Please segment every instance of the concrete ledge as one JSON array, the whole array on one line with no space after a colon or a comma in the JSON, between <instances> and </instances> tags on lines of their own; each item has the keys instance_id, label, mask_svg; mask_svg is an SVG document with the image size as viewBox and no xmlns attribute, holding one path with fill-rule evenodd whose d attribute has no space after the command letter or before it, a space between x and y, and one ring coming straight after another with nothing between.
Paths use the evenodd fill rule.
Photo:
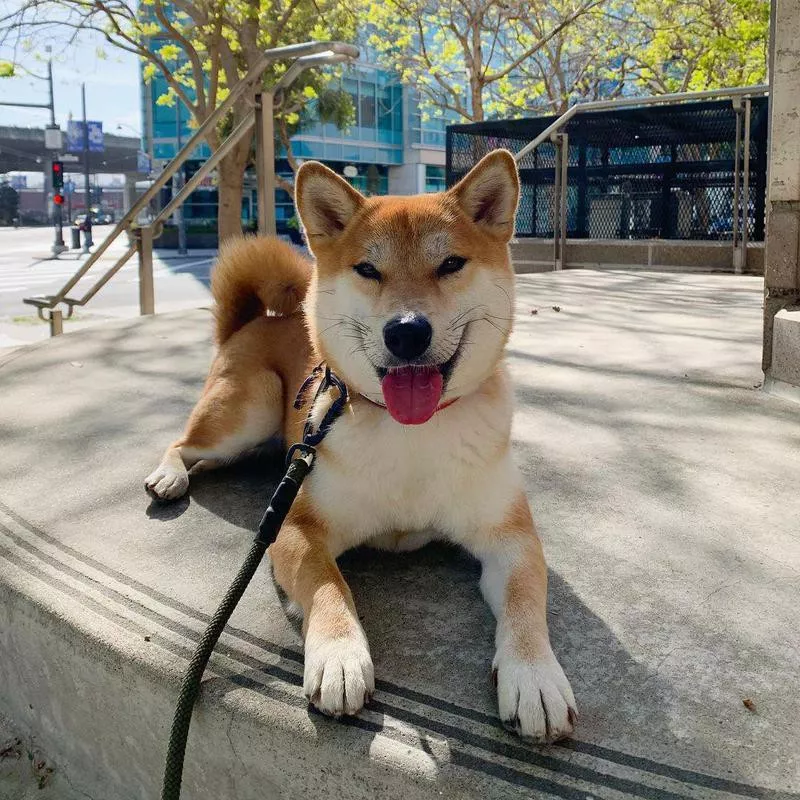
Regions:
<instances>
[{"instance_id":1,"label":"concrete ledge","mask_svg":"<svg viewBox=\"0 0 800 800\"><path fill-rule=\"evenodd\" d=\"M734 272L732 246L727 242L685 241L675 240L646 240L568 239L566 247L566 268L601 268L605 266L616 268L634 268L685 271L711 271ZM553 242L549 239L533 239L521 238L512 243L512 253L515 263L532 261L552 264ZM752 243L748 246L745 273L763 275L764 267L764 243Z\"/></svg>"},{"instance_id":2,"label":"concrete ledge","mask_svg":"<svg viewBox=\"0 0 800 800\"><path fill-rule=\"evenodd\" d=\"M301 694L302 658L299 633L282 612L265 564L241 603L212 662L193 723L186 770L186 800L273 798L481 799L538 797L669 800L798 799L800 790L796 743L800 738L800 680L794 643L798 571L796 453L800 424L795 408L753 388L759 382L760 282L752 277L570 272L520 277L518 314L508 356L520 399L513 441L552 569L549 614L553 642L576 691L582 715L577 740L548 748L532 748L500 727L489 677L494 623L478 592L478 567L460 552L442 545L399 556L360 550L341 559L372 647L379 687L372 705L355 719L335 723L308 710ZM200 311L110 324L16 351L0 363L0 714L32 734L76 789L97 800L156 798L177 682L195 642L244 555L281 464L275 453L195 477L190 497L172 506L152 505L141 490L142 478L182 424L200 389L210 355L210 314Z\"/></svg>"},{"instance_id":3,"label":"concrete ledge","mask_svg":"<svg viewBox=\"0 0 800 800\"><path fill-rule=\"evenodd\" d=\"M766 374L764 384L764 390L768 393L794 403L800 403L800 386L788 383L774 378Z\"/></svg>"},{"instance_id":4,"label":"concrete ledge","mask_svg":"<svg viewBox=\"0 0 800 800\"><path fill-rule=\"evenodd\" d=\"M521 260L515 258L513 262L515 273L519 275L538 273L549 272L554 271L553 261L543 261Z\"/></svg>"},{"instance_id":5,"label":"concrete ledge","mask_svg":"<svg viewBox=\"0 0 800 800\"><path fill-rule=\"evenodd\" d=\"M772 359L770 373L770 378L775 381L800 388L800 308L784 308L775 315L773 325L773 336Z\"/></svg>"}]
</instances>

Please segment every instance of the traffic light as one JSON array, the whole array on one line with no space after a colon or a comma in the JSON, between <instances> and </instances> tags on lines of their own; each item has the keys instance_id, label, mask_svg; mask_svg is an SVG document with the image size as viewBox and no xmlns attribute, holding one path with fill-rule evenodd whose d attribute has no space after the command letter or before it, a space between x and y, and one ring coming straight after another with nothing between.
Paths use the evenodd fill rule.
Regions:
<instances>
[{"instance_id":1,"label":"traffic light","mask_svg":"<svg viewBox=\"0 0 800 800\"><path fill-rule=\"evenodd\" d=\"M52 184L54 192L59 193L62 188L63 190L64 182L64 177L63 162L54 160L52 163ZM62 201L63 203L63 196Z\"/></svg>"},{"instance_id":2,"label":"traffic light","mask_svg":"<svg viewBox=\"0 0 800 800\"><path fill-rule=\"evenodd\" d=\"M53 201L55 205L59 206L63 205L64 201L64 196L59 190L54 193Z\"/></svg>"}]
</instances>

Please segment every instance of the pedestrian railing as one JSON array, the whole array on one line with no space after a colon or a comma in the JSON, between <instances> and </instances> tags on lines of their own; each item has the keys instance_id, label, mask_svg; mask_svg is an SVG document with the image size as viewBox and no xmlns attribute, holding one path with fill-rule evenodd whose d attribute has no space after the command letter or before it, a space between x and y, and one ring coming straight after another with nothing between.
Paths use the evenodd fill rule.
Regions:
<instances>
[{"instance_id":1,"label":"pedestrian railing","mask_svg":"<svg viewBox=\"0 0 800 800\"><path fill-rule=\"evenodd\" d=\"M308 42L267 50L240 81L234 85L226 98L203 123L107 236L61 289L54 295L25 297L23 302L36 307L39 317L49 322L52 336L63 333L63 319L71 317L76 307L84 306L112 279L134 254L138 254L140 314L153 315L155 308L153 265L153 242L161 235L163 224L238 143L256 129L256 174L260 232L275 233L274 194L275 187L274 156L273 100L276 92L283 90L306 68L326 64L348 62L359 58L359 48L342 42ZM276 84L255 94L254 107L160 212L144 225L138 223L139 215L169 182L199 145L205 142L206 133L218 124L245 92L253 90L261 80L267 65L276 60L289 60L293 62ZM95 266L113 243L125 233L133 241L118 259L79 297L70 297L70 292Z\"/></svg>"}]
</instances>

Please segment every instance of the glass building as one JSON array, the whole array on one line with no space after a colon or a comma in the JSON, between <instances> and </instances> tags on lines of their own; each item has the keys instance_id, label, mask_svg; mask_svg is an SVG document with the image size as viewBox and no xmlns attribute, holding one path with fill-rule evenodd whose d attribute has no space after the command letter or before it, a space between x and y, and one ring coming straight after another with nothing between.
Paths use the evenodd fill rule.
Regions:
<instances>
[{"instance_id":1,"label":"glass building","mask_svg":"<svg viewBox=\"0 0 800 800\"><path fill-rule=\"evenodd\" d=\"M356 118L350 128L341 130L331 123L323 123L315 114L314 102L309 106L298 131L292 138L292 151L296 160L321 160L362 192L368 194L409 194L442 190L445 184L445 120L427 119L420 111L420 104L415 92L401 85L393 74L374 64L361 62L344 70L339 87L350 95ZM157 75L148 83L142 82L142 111L145 146L151 157L154 170L162 168L192 134L188 111L178 102L171 107L158 104L157 99L168 91L165 79ZM215 227L217 211L217 191L211 180L194 192L183 208L187 223ZM297 225L291 196L279 189L276 193L276 221L279 234L297 236ZM255 182L252 176L246 179L241 208L244 227L254 227L258 215ZM187 177L211 154L208 145L200 145L187 164ZM285 153L277 150L276 173L291 179L291 172Z\"/></svg>"}]
</instances>

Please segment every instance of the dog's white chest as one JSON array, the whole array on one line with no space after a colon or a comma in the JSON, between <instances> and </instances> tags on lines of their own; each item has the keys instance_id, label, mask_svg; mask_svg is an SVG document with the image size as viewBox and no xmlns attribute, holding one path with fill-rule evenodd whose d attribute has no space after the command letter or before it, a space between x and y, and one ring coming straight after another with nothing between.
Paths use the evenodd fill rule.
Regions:
<instances>
[{"instance_id":1,"label":"dog's white chest","mask_svg":"<svg viewBox=\"0 0 800 800\"><path fill-rule=\"evenodd\" d=\"M437 413L429 422L419 426L408 426L395 422L384 409L361 406L350 408L337 421L319 449L319 458L304 487L316 510L329 526L333 549L344 550L381 534L420 531L431 527L457 540L499 523L519 489L519 479L509 453L510 404L506 399L472 395Z\"/></svg>"}]
</instances>

